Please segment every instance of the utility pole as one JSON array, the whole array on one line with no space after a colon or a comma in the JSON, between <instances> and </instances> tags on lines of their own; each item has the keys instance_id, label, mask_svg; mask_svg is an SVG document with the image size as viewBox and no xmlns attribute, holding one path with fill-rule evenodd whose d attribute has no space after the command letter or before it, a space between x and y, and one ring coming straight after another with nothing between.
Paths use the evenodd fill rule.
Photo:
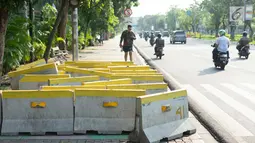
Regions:
<instances>
[{"instance_id":1,"label":"utility pole","mask_svg":"<svg viewBox=\"0 0 255 143\"><path fill-rule=\"evenodd\" d=\"M78 43L78 10L79 2L81 1L77 0L70 0L70 4L72 8L72 52L73 56L72 60L74 61L78 61L78 51L79 53L78 46L79 46Z\"/></svg>"}]
</instances>

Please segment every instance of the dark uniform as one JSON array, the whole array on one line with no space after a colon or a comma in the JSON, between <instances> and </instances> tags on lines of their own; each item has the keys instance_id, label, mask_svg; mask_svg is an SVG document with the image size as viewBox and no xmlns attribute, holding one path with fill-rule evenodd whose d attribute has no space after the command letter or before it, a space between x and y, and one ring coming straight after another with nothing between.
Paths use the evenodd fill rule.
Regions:
<instances>
[{"instance_id":1,"label":"dark uniform","mask_svg":"<svg viewBox=\"0 0 255 143\"><path fill-rule=\"evenodd\" d=\"M133 40L137 39L136 38L135 34L131 31L126 30L122 32L122 33L120 42L121 44L124 39L123 50L125 52L132 52L133 50Z\"/></svg>"}]
</instances>

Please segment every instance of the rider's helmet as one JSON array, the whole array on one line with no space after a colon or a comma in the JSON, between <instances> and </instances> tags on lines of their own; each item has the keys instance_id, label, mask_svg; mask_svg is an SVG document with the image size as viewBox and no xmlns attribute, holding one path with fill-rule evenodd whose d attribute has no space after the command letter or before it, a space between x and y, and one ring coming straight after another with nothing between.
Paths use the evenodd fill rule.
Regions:
<instances>
[{"instance_id":1,"label":"rider's helmet","mask_svg":"<svg viewBox=\"0 0 255 143\"><path fill-rule=\"evenodd\" d=\"M219 32L220 37L221 36L225 36L225 32L226 34L225 30L221 29Z\"/></svg>"},{"instance_id":2,"label":"rider's helmet","mask_svg":"<svg viewBox=\"0 0 255 143\"><path fill-rule=\"evenodd\" d=\"M160 37L162 36L160 32L157 36L158 38L162 38Z\"/></svg>"},{"instance_id":3,"label":"rider's helmet","mask_svg":"<svg viewBox=\"0 0 255 143\"><path fill-rule=\"evenodd\" d=\"M247 31L244 31L243 34L243 36L247 37L246 36L248 35Z\"/></svg>"}]
</instances>

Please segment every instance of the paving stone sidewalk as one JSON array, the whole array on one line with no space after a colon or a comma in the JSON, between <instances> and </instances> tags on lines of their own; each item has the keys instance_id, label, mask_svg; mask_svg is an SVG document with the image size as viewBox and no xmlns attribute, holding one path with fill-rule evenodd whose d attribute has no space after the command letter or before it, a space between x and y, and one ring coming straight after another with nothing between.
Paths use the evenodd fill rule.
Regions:
<instances>
[{"instance_id":1,"label":"paving stone sidewalk","mask_svg":"<svg viewBox=\"0 0 255 143\"><path fill-rule=\"evenodd\" d=\"M87 135L83 135L81 136L30 136L8 137L0 136L0 143L128 143L129 141L127 140L128 136L127 135L113 136L101 136ZM124 53L120 51L120 50L119 46L118 48L119 38L115 38L117 39L112 39L104 42L104 45L102 46L89 47L84 50L79 51L79 61L86 60L96 60L119 61L123 61L124 59ZM190 119L195 126L197 130L195 134L178 139L171 141L161 143L218 143L205 128L198 122L194 116L190 112ZM145 65L144 61L143 60L137 53L134 48L134 59L133 61L137 64L141 65Z\"/></svg>"}]
</instances>

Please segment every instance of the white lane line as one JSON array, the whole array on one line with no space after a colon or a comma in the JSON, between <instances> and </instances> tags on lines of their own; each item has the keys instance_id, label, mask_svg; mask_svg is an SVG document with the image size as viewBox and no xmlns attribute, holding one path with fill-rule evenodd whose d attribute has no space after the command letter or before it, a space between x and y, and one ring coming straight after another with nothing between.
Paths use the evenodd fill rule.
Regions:
<instances>
[{"instance_id":1,"label":"white lane line","mask_svg":"<svg viewBox=\"0 0 255 143\"><path fill-rule=\"evenodd\" d=\"M255 104L255 95L252 94L246 91L231 84L223 83L221 85L227 88L232 91L233 91L238 94L247 99L253 103Z\"/></svg>"},{"instance_id":2,"label":"white lane line","mask_svg":"<svg viewBox=\"0 0 255 143\"><path fill-rule=\"evenodd\" d=\"M254 123L255 123L255 111L254 111L251 109L236 101L234 99L223 92L212 86L208 84L202 84L200 85L215 96L222 100L223 101L234 109L236 110L242 114Z\"/></svg>"},{"instance_id":3,"label":"white lane line","mask_svg":"<svg viewBox=\"0 0 255 143\"><path fill-rule=\"evenodd\" d=\"M226 113L215 104L198 91L193 87L190 85L183 85L187 90L189 96L197 103L206 111L207 111L209 115L219 123L222 127L235 136L253 136L253 134L249 131L246 129L234 119Z\"/></svg>"},{"instance_id":4,"label":"white lane line","mask_svg":"<svg viewBox=\"0 0 255 143\"><path fill-rule=\"evenodd\" d=\"M243 83L240 84L250 89L255 90L255 84Z\"/></svg>"}]
</instances>

